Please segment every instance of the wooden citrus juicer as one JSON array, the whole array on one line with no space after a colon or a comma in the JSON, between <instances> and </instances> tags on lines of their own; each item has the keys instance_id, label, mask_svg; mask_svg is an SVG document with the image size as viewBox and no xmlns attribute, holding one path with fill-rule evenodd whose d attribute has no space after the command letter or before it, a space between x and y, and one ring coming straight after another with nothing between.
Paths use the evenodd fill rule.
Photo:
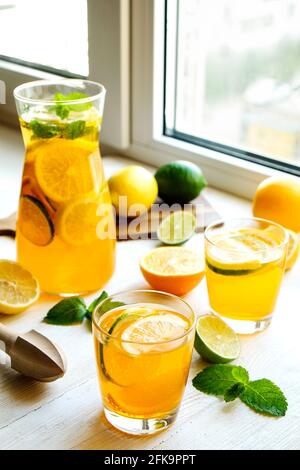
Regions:
<instances>
[{"instance_id":1,"label":"wooden citrus juicer","mask_svg":"<svg viewBox=\"0 0 300 470\"><path fill-rule=\"evenodd\" d=\"M9 328L0 323L0 350L2 348L11 359L11 368L26 376L33 378L38 381L45 382L49 382L54 381L64 375L66 371L66 359L63 352L52 342L48 338L34 330L32 330L24 334L19 335ZM5 346L1 348L1 341Z\"/></svg>"}]
</instances>

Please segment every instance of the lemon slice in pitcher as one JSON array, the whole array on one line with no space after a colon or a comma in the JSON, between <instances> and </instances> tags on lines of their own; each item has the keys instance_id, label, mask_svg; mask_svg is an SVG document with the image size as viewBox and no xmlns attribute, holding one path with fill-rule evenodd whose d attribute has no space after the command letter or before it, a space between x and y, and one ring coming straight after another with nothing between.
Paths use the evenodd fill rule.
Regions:
<instances>
[{"instance_id":1,"label":"lemon slice in pitcher","mask_svg":"<svg viewBox=\"0 0 300 470\"><path fill-rule=\"evenodd\" d=\"M52 200L59 203L63 203L80 196L98 192L101 185L101 163L99 155L96 151L97 147L94 143L79 141L75 141L60 139L53 139L41 146L36 150L35 163L35 171L38 182L45 195Z\"/></svg>"},{"instance_id":2,"label":"lemon slice in pitcher","mask_svg":"<svg viewBox=\"0 0 300 470\"><path fill-rule=\"evenodd\" d=\"M32 274L17 263L9 260L0 260L0 313L9 314L16 314L22 312L34 303L38 299L40 292L38 281Z\"/></svg>"}]
</instances>

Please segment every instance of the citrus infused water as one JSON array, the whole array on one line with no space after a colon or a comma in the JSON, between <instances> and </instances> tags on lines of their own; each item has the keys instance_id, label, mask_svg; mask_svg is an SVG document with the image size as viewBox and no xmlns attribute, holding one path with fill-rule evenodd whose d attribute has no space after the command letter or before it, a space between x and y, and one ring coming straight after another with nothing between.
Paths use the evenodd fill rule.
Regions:
<instances>
[{"instance_id":1,"label":"citrus infused water","mask_svg":"<svg viewBox=\"0 0 300 470\"><path fill-rule=\"evenodd\" d=\"M64 91L64 95L54 92L56 86L52 85L53 90L44 106L43 100L27 104L25 92L20 98L19 109L21 128L26 149L17 226L17 260L37 277L43 290L52 293L72 294L100 289L113 273L115 242L112 233L102 237L100 232L102 217L112 216L109 191L103 172L98 140L101 122L101 114L94 101L80 102L88 99L86 94ZM43 95L43 82L38 82L36 96ZM77 100L67 100L70 96ZM23 97L27 106L22 101Z\"/></svg>"},{"instance_id":2,"label":"citrus infused water","mask_svg":"<svg viewBox=\"0 0 300 470\"><path fill-rule=\"evenodd\" d=\"M162 305L135 304L130 306L122 306L106 313L99 320L99 331L95 335L95 345L97 365L104 407L106 411L124 417L144 420L148 419L166 419L176 413L182 397L187 379L192 353L194 334L192 330L193 325L189 319L178 311L170 310Z\"/></svg>"},{"instance_id":3,"label":"citrus infused water","mask_svg":"<svg viewBox=\"0 0 300 470\"><path fill-rule=\"evenodd\" d=\"M252 226L237 228L232 228L212 231L208 229L206 236L206 275L210 305L213 311L224 317L235 320L258 321L270 317L274 309L283 276L286 256L286 247L284 230L280 226L265 224L261 227Z\"/></svg>"}]
</instances>

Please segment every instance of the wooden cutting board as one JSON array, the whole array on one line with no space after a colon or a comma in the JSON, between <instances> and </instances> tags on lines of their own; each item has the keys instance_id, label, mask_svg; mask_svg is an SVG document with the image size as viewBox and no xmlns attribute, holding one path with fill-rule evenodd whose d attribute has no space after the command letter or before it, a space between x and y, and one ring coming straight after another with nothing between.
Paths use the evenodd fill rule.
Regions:
<instances>
[{"instance_id":1,"label":"wooden cutting board","mask_svg":"<svg viewBox=\"0 0 300 470\"><path fill-rule=\"evenodd\" d=\"M159 201L153 205L150 211L138 217L129 219L117 217L117 239L121 241L141 239L156 239L156 232L161 220L172 212L180 209L180 205L175 205L170 208L164 203ZM196 229L197 233L201 232L211 223L220 218L220 216L207 200L204 196L200 195L199 197L184 207L184 210L191 211L196 217L197 222ZM4 219L0 219L0 235L15 237L16 221L16 213L15 213Z\"/></svg>"}]
</instances>

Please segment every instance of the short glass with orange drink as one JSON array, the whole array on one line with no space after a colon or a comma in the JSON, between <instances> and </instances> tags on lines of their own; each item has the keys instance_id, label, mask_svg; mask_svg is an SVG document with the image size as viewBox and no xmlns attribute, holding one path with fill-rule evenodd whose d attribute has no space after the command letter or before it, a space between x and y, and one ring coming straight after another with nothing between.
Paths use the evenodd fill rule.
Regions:
<instances>
[{"instance_id":1,"label":"short glass with orange drink","mask_svg":"<svg viewBox=\"0 0 300 470\"><path fill-rule=\"evenodd\" d=\"M270 324L284 273L288 242L288 233L282 226L267 220L255 218L247 218L243 219L231 219L214 223L205 230L206 277L210 304L212 311L222 317L239 333L252 333L264 329Z\"/></svg>"},{"instance_id":2,"label":"short glass with orange drink","mask_svg":"<svg viewBox=\"0 0 300 470\"><path fill-rule=\"evenodd\" d=\"M50 293L69 295L91 291L101 288L113 273L115 246L112 209L108 187L104 176L99 147L99 138L106 90L101 84L83 80L71 80L49 81L44 80L21 85L14 91L26 151L19 207L17 227L17 257L19 262L37 277L43 290ZM101 224L104 217L110 220L110 230L104 233L107 224Z\"/></svg>"},{"instance_id":3,"label":"short glass with orange drink","mask_svg":"<svg viewBox=\"0 0 300 470\"><path fill-rule=\"evenodd\" d=\"M156 291L137 291L123 292L107 298L97 307L93 314L93 329L97 367L105 416L112 425L125 432L133 434L147 434L159 431L167 427L175 420L184 391L188 375L193 350L195 317L191 307L183 300L173 295Z\"/></svg>"}]
</instances>

